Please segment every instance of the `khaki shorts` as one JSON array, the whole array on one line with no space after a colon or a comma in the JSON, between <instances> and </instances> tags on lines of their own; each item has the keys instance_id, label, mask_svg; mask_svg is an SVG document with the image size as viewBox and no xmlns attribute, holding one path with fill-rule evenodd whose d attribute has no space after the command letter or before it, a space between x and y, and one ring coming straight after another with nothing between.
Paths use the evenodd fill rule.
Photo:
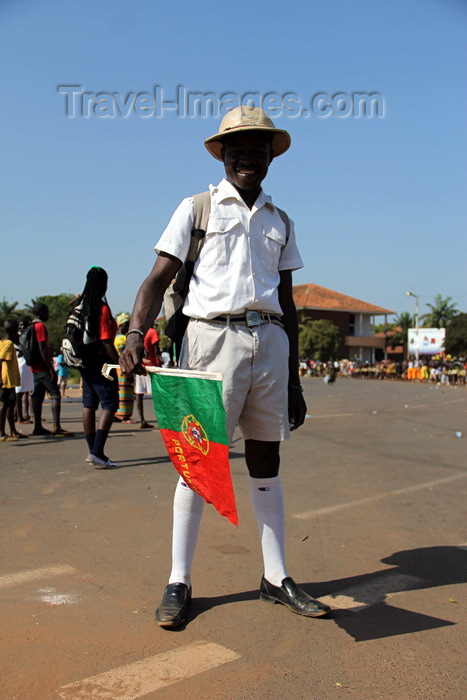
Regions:
<instances>
[{"instance_id":1,"label":"khaki shorts","mask_svg":"<svg viewBox=\"0 0 467 700\"><path fill-rule=\"evenodd\" d=\"M219 372L223 374L223 397L227 418L227 434L231 441L237 423L245 439L253 439L263 441L279 441L289 438L288 399L288 368L289 346L288 338L283 328L275 324L269 323L252 328L242 325L230 325L191 319L182 345L180 367L196 370Z\"/></svg>"}]
</instances>

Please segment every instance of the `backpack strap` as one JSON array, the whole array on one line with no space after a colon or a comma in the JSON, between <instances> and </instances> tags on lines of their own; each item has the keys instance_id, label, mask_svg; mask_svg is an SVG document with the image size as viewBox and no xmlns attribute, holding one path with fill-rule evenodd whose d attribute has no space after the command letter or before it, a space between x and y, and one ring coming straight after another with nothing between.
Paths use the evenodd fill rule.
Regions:
<instances>
[{"instance_id":1,"label":"backpack strap","mask_svg":"<svg viewBox=\"0 0 467 700\"><path fill-rule=\"evenodd\" d=\"M286 243L288 242L290 234L290 220L288 216L285 211L276 206L277 207L275 207L285 225L286 229Z\"/></svg>"},{"instance_id":2,"label":"backpack strap","mask_svg":"<svg viewBox=\"0 0 467 700\"><path fill-rule=\"evenodd\" d=\"M194 222L194 229L206 230L210 213L211 199L211 194L209 190L193 195L195 217Z\"/></svg>"},{"instance_id":3,"label":"backpack strap","mask_svg":"<svg viewBox=\"0 0 467 700\"><path fill-rule=\"evenodd\" d=\"M192 262L196 261L199 254L204 236L207 228L210 212L211 201L210 190L193 195L194 209L194 222L192 232L192 236L188 253L187 260ZM290 236L290 219L285 211L276 206L276 209L280 216L286 228L286 244Z\"/></svg>"},{"instance_id":4,"label":"backpack strap","mask_svg":"<svg viewBox=\"0 0 467 700\"><path fill-rule=\"evenodd\" d=\"M193 195L194 209L194 221L190 245L187 257L187 261L195 262L198 257L206 230L210 213L210 207L211 203L210 190Z\"/></svg>"}]
</instances>

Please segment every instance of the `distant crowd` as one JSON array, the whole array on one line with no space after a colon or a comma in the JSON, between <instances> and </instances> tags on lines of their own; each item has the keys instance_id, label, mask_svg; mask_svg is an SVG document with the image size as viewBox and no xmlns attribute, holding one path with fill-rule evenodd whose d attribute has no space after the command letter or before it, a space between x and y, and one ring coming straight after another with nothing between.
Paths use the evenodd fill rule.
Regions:
<instances>
[{"instance_id":1,"label":"distant crowd","mask_svg":"<svg viewBox=\"0 0 467 700\"><path fill-rule=\"evenodd\" d=\"M4 323L5 338L0 343L0 441L15 441L27 436L16 429L15 423L25 424L34 422L33 435L71 437L72 433L63 429L60 423L61 398L66 396L70 361L62 353L51 355L46 324L49 316L48 307L38 301L34 308L35 319L25 316L18 321L11 318ZM342 359L328 362L316 361L308 358L299 360L300 377L321 377L328 383L335 383L337 376L363 379L412 381L459 387L466 385L467 359L448 356L435 356L403 361L386 360L375 362ZM107 275L101 268L91 268L88 276L102 275L103 281L96 298L96 339L87 348L94 348L99 366L92 383L102 385L100 366L105 360L116 363L124 348L129 330L129 314L123 313L113 320L105 298ZM108 424L99 431L107 434L112 422L133 423L133 407L135 402L141 429L154 427L144 417L143 397L150 392L149 376L125 375L118 370L118 388L104 382L105 391L112 390L114 406L106 408ZM159 337L155 329L151 327L146 334L144 364L163 367L173 366L170 354L159 347ZM94 439L94 426L88 427L90 452L86 460L109 469L117 466L103 454L94 455L91 443ZM46 394L51 400L53 427L51 431L42 426L42 405ZM83 401L92 404L93 415L98 404L102 402L101 390L92 389L93 394L83 392ZM103 308L108 310L108 333L104 333L102 320L99 315ZM86 367L80 367L81 388L88 378ZM80 295L69 304L82 306L84 296ZM27 350L27 328L34 332L29 335L31 359Z\"/></svg>"},{"instance_id":2,"label":"distant crowd","mask_svg":"<svg viewBox=\"0 0 467 700\"><path fill-rule=\"evenodd\" d=\"M439 358L423 357L418 360L412 359L401 361L386 360L377 362L342 360L330 362L323 362L306 359L300 361L300 376L330 378L332 382L336 376L368 379L410 381L456 386L465 386L467 373L467 360L463 358Z\"/></svg>"},{"instance_id":3,"label":"distant crowd","mask_svg":"<svg viewBox=\"0 0 467 700\"><path fill-rule=\"evenodd\" d=\"M46 437L73 437L73 433L63 429L60 423L61 399L66 397L71 367L76 367L75 363L70 361L70 349L52 353L48 341L47 322L49 318L48 306L38 301L33 308L34 319L25 315L18 321L12 318L4 322L4 338L0 340L0 442L12 442L29 437L16 428L16 424L34 424L32 435ZM103 402L108 415L109 428L112 422L134 423L133 410L135 402L138 413L139 428L146 429L155 427L145 419L143 399L145 394L152 393L148 376L124 375L118 370L118 388L102 378L100 368L93 381L100 387L92 401L92 405ZM99 355L99 365L106 361L117 363L119 356L124 348L129 327L129 314L121 313L114 321L109 312L109 322L113 330L109 332L108 347L105 353L96 340L88 343L79 368L81 393L85 404L87 399L85 382L89 368L93 363L90 353ZM171 365L170 354L159 349L159 337L155 328L150 328L145 337L145 353L143 364L166 367ZM43 427L42 414L43 403L46 396L50 397L53 423L52 431ZM103 393L104 389L113 392L115 404L108 408ZM100 268L92 268L92 276L101 275L106 282L106 273ZM82 306L82 294L70 302L70 307ZM99 292L99 309L104 292L102 288ZM110 459L106 458L105 465L97 464L109 468ZM102 327L97 330L102 336ZM93 433L92 426L88 432Z\"/></svg>"}]
</instances>

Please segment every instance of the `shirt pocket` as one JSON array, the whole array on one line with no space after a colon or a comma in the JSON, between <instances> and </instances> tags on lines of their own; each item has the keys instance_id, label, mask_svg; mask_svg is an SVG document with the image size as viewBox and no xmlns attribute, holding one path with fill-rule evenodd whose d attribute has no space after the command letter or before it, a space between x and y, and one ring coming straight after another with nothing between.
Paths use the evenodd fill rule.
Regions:
<instances>
[{"instance_id":1,"label":"shirt pocket","mask_svg":"<svg viewBox=\"0 0 467 700\"><path fill-rule=\"evenodd\" d=\"M236 259L240 253L239 249L241 245L240 239L242 231L239 217L210 217L208 222L204 247L206 255L206 263L209 257L209 264L226 265Z\"/></svg>"},{"instance_id":2,"label":"shirt pocket","mask_svg":"<svg viewBox=\"0 0 467 700\"><path fill-rule=\"evenodd\" d=\"M278 268L281 252L286 243L285 234L277 228L273 226L263 226L262 245L264 254L263 259L263 263L268 270L277 270Z\"/></svg>"}]
</instances>

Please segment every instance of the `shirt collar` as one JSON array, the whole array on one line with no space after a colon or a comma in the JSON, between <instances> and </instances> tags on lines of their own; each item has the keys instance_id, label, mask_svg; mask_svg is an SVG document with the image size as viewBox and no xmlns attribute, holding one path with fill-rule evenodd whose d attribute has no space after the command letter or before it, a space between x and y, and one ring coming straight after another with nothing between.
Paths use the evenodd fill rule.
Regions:
<instances>
[{"instance_id":1,"label":"shirt collar","mask_svg":"<svg viewBox=\"0 0 467 700\"><path fill-rule=\"evenodd\" d=\"M245 203L236 189L226 178L223 178L217 186L210 185L210 190L216 204L227 199L232 198L236 199L239 202L246 206ZM274 209L271 197L264 193L263 189L261 189L259 194L251 211L260 209L263 206L267 205Z\"/></svg>"}]
</instances>

